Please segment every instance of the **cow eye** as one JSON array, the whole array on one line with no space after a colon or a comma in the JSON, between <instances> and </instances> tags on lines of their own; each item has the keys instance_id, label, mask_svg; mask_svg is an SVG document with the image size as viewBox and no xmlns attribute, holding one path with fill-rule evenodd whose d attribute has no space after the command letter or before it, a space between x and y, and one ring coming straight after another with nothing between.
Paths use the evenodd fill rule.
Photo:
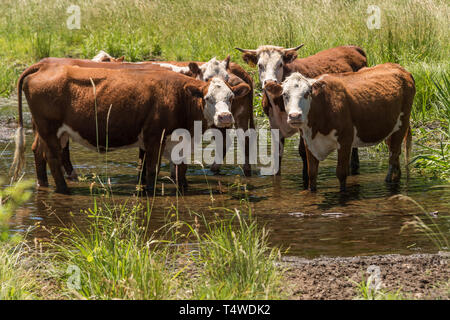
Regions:
<instances>
[{"instance_id":1,"label":"cow eye","mask_svg":"<svg viewBox=\"0 0 450 320\"><path fill-rule=\"evenodd\" d=\"M310 95L310 92L309 91L305 93L304 96L305 99L308 99Z\"/></svg>"}]
</instances>

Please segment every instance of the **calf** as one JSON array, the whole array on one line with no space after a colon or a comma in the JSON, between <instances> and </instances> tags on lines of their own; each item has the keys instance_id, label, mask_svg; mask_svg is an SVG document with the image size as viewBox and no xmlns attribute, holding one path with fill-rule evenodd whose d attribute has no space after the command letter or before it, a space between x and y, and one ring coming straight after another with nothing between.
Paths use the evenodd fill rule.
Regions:
<instances>
[{"instance_id":1,"label":"calf","mask_svg":"<svg viewBox=\"0 0 450 320\"><path fill-rule=\"evenodd\" d=\"M315 192L319 161L324 160L333 150L338 149L338 160L336 173L340 183L341 192L345 190L349 167L351 148L375 145L385 140L390 151L389 160L389 170L386 178L386 182L397 182L400 178L400 168L399 159L402 141L406 138L406 158L408 157L411 141L411 137L409 120L415 91L415 84L412 75L397 64L388 63L369 68L364 68L357 72L352 72L339 75L324 75L316 79L307 78L299 73L292 73L281 85L274 82L266 82L266 90L272 95L283 99L288 122L291 126L300 130L305 141L308 165L309 189Z\"/></svg>"},{"instance_id":2,"label":"calf","mask_svg":"<svg viewBox=\"0 0 450 320\"><path fill-rule=\"evenodd\" d=\"M158 169L160 151L164 148L165 138L178 128L193 130L194 120L204 120L205 124L221 127L230 127L234 121L230 110L232 97L246 94L250 90L246 83L231 87L220 79L214 78L206 83L174 72L163 70L145 70L82 68L74 66L40 62L30 67L20 76L18 84L19 107L19 127L16 134L16 150L12 168L16 177L23 166L24 142L21 95L23 86L36 129L44 145L57 192L66 193L68 189L61 170L61 138L67 135L76 141L88 147L101 151L112 150L118 148L138 146L146 151L147 163L146 169L147 189L151 189ZM177 184L187 186L185 177L186 165L182 164L178 166Z\"/></svg>"},{"instance_id":3,"label":"calf","mask_svg":"<svg viewBox=\"0 0 450 320\"><path fill-rule=\"evenodd\" d=\"M341 46L321 51L309 57L297 59L297 50L303 46L303 44L293 48L286 49L281 47L265 45L255 50L251 50L236 48L243 53L242 57L244 61L251 65L258 65L260 83L264 89L267 82L273 82L280 83L293 73L298 72L307 77L313 78L325 73L334 73L356 71L363 67L367 66L367 61L365 53L362 49L356 46ZM283 152L284 140L298 132L298 129L290 125L287 120L287 116L284 110L283 99L273 98L267 95L266 90L264 90L263 95L262 106L264 111L269 118L270 124L272 129L279 129L281 138L280 149L280 169L278 173L281 174L281 160ZM300 139L299 149L299 153L303 161L303 181L306 189L308 181L306 158L306 153L303 139ZM359 162L357 149L353 149L352 154L352 173L357 174L359 167Z\"/></svg>"}]
</instances>

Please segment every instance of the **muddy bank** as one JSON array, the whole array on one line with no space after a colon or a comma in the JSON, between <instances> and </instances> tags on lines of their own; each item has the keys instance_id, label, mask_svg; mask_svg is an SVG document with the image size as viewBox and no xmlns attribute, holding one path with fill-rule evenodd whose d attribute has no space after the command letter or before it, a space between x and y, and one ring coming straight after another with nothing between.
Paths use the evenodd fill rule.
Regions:
<instances>
[{"instance_id":1,"label":"muddy bank","mask_svg":"<svg viewBox=\"0 0 450 320\"><path fill-rule=\"evenodd\" d=\"M359 283L370 275L366 272L369 266L379 266L382 289L394 292L400 289L404 298L411 299L450 299L450 267L449 263L450 257L449 253L440 253L436 254L384 255L350 257L318 258L311 260L293 257L284 257L284 263L287 268L286 277L290 299L354 299L357 295L357 286L354 282Z\"/></svg>"}]
</instances>

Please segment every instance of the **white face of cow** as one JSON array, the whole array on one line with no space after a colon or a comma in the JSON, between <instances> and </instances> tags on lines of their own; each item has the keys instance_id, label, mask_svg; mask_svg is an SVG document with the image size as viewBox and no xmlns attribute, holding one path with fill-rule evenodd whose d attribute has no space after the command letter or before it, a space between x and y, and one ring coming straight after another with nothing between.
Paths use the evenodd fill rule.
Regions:
<instances>
[{"instance_id":1,"label":"white face of cow","mask_svg":"<svg viewBox=\"0 0 450 320\"><path fill-rule=\"evenodd\" d=\"M231 105L234 94L224 81L218 78L212 78L209 85L207 93L204 97L205 102L204 113L205 118L208 122L209 126L213 124L219 128L230 127L234 124L234 120L233 116L231 112Z\"/></svg>"},{"instance_id":2,"label":"white face of cow","mask_svg":"<svg viewBox=\"0 0 450 320\"><path fill-rule=\"evenodd\" d=\"M317 80L306 78L299 73L294 73L285 80L282 85L283 91L283 99L287 116L287 121L289 125L298 128L307 122L308 113L310 108L312 97L311 98L312 84Z\"/></svg>"},{"instance_id":3,"label":"white face of cow","mask_svg":"<svg viewBox=\"0 0 450 320\"><path fill-rule=\"evenodd\" d=\"M274 82L268 82L266 89L270 95L277 97L282 95L284 104L285 112L287 117L286 122L292 127L299 128L306 124L311 103L313 84L318 81L314 79L309 79L303 76L299 73L294 73L286 79L281 86Z\"/></svg>"},{"instance_id":4,"label":"white face of cow","mask_svg":"<svg viewBox=\"0 0 450 320\"><path fill-rule=\"evenodd\" d=\"M297 58L297 50L303 46L303 44L294 48L285 49L282 47L266 45L267 46L261 46L256 50L252 50L236 48L243 53L243 60L252 65L257 65L259 73L259 79L263 88L265 88L266 83L271 82L281 83L283 81L284 65L293 61Z\"/></svg>"},{"instance_id":5,"label":"white face of cow","mask_svg":"<svg viewBox=\"0 0 450 320\"><path fill-rule=\"evenodd\" d=\"M258 60L257 65L259 73L259 78L263 88L268 81L272 81L274 82L281 83L283 78L283 57L280 51L269 50L267 51L262 51L258 56Z\"/></svg>"},{"instance_id":6,"label":"white face of cow","mask_svg":"<svg viewBox=\"0 0 450 320\"><path fill-rule=\"evenodd\" d=\"M229 60L230 59L226 59L222 61L218 61L215 57L209 61L199 66L201 72L198 76L197 74L197 79L204 81L207 81L215 77L219 78L225 81L229 81L229 75L227 71Z\"/></svg>"}]
</instances>

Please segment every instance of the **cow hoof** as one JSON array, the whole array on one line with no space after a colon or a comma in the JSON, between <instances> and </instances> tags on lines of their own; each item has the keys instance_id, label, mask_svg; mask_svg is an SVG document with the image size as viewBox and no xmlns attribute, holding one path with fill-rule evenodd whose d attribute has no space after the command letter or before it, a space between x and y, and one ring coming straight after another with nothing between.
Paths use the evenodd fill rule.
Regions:
<instances>
[{"instance_id":1,"label":"cow hoof","mask_svg":"<svg viewBox=\"0 0 450 320\"><path fill-rule=\"evenodd\" d=\"M43 187L47 188L49 186L48 181L38 181L37 183L37 187Z\"/></svg>"},{"instance_id":2,"label":"cow hoof","mask_svg":"<svg viewBox=\"0 0 450 320\"><path fill-rule=\"evenodd\" d=\"M70 192L68 188L57 188L55 191L56 193L68 195L70 194Z\"/></svg>"},{"instance_id":3,"label":"cow hoof","mask_svg":"<svg viewBox=\"0 0 450 320\"><path fill-rule=\"evenodd\" d=\"M210 170L215 174L219 174L220 172L221 165L219 164L215 164L215 162L212 166L211 164Z\"/></svg>"},{"instance_id":4,"label":"cow hoof","mask_svg":"<svg viewBox=\"0 0 450 320\"><path fill-rule=\"evenodd\" d=\"M74 182L78 181L78 175L74 172L73 172L66 178L71 181L76 181Z\"/></svg>"}]
</instances>

